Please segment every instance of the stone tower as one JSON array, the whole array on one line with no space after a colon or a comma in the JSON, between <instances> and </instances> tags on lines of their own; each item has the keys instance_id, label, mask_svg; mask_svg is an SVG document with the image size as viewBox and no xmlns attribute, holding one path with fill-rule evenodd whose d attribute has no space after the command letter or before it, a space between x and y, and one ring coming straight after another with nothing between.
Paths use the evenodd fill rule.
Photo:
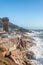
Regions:
<instances>
[{"instance_id":1,"label":"stone tower","mask_svg":"<svg viewBox=\"0 0 43 65\"><path fill-rule=\"evenodd\" d=\"M3 30L7 32L10 30L8 28L9 20L7 17L4 17L2 18L3 26Z\"/></svg>"}]
</instances>

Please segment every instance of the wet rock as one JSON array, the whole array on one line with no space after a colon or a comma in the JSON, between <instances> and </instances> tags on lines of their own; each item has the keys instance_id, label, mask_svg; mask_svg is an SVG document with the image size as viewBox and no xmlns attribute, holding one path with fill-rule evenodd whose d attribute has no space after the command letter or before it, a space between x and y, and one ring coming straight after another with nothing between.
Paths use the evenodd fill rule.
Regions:
<instances>
[{"instance_id":1,"label":"wet rock","mask_svg":"<svg viewBox=\"0 0 43 65\"><path fill-rule=\"evenodd\" d=\"M28 61L25 61L26 65L36 65L30 61L26 62Z\"/></svg>"},{"instance_id":2,"label":"wet rock","mask_svg":"<svg viewBox=\"0 0 43 65\"><path fill-rule=\"evenodd\" d=\"M34 57L34 53L30 51L27 51L26 53L26 57L29 59L33 59Z\"/></svg>"}]
</instances>

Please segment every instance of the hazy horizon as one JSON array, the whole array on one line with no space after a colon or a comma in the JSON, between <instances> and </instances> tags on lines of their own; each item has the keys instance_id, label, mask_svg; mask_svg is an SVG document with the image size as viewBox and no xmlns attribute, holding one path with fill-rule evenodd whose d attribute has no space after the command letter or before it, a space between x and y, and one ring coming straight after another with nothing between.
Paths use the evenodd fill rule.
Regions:
<instances>
[{"instance_id":1,"label":"hazy horizon","mask_svg":"<svg viewBox=\"0 0 43 65\"><path fill-rule=\"evenodd\" d=\"M32 29L43 29L43 0L0 0L0 18L5 17L9 17L10 21L15 24L22 27Z\"/></svg>"}]
</instances>

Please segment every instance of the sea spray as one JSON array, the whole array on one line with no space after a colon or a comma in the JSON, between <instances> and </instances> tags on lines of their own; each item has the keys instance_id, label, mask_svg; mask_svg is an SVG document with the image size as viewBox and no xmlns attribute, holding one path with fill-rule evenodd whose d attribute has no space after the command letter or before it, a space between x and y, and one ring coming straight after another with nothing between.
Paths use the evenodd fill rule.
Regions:
<instances>
[{"instance_id":1,"label":"sea spray","mask_svg":"<svg viewBox=\"0 0 43 65\"><path fill-rule=\"evenodd\" d=\"M28 50L33 52L34 54L34 59L31 59L33 63L34 61L35 65L43 65L43 37L41 39L41 35L42 37L43 35L43 33L42 33L38 31L34 31L31 33L26 33L34 39L33 41L32 39L32 43L37 44L35 45L34 45L30 48Z\"/></svg>"}]
</instances>

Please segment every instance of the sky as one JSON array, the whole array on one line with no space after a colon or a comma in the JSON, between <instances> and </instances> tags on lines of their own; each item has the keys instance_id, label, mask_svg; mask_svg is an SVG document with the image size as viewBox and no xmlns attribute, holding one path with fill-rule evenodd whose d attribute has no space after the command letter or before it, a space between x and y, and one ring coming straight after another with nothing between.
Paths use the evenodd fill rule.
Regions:
<instances>
[{"instance_id":1,"label":"sky","mask_svg":"<svg viewBox=\"0 0 43 65\"><path fill-rule=\"evenodd\" d=\"M5 17L9 17L10 21L11 22L17 25L25 28L36 29L43 29L43 0L0 0L0 18Z\"/></svg>"}]
</instances>

